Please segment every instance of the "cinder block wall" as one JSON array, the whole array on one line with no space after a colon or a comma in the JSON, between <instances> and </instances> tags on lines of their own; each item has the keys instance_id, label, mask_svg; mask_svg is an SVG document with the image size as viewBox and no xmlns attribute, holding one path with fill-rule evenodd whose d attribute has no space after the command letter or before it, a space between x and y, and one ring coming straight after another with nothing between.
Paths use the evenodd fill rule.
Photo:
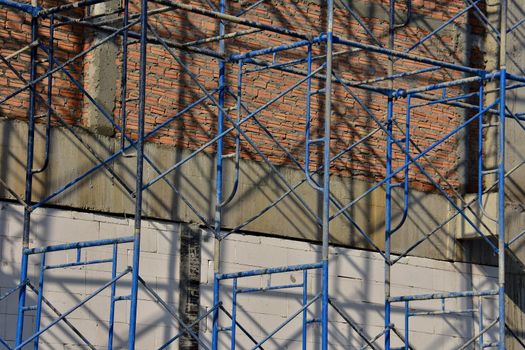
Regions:
<instances>
[{"instance_id":1,"label":"cinder block wall","mask_svg":"<svg viewBox=\"0 0 525 350\"><path fill-rule=\"evenodd\" d=\"M194 234L198 229L183 225L146 219L143 223L141 274L144 280L172 308L191 318L210 309L212 302L213 261L213 239L205 232ZM332 248L329 253L332 266L330 274L330 291L336 303L370 336L376 335L383 328L383 266L381 257L373 253L344 248ZM497 272L494 268L468 264L444 262L421 258L410 258L393 267L393 292L398 295L495 287ZM233 235L225 241L221 265L224 272L318 261L320 246L299 241L244 235ZM55 244L79 239L108 238L127 235L133 230L131 220L121 217L84 213L70 210L46 209L34 215L33 244ZM256 339L261 339L300 307L302 293L299 289L269 293L238 295L238 320ZM45 296L59 311L64 312L111 279L110 265L103 264L46 271L44 285ZM477 317L466 314L455 317L420 317L411 319L411 339L415 348L450 349L463 343L478 330ZM0 206L0 295L16 285L19 267L22 212L19 206L3 201ZM180 327L170 314L142 287L139 294L138 349L156 349L176 334ZM109 289L105 291L66 318L98 349L105 349L107 342L106 335L109 310ZM42 336L42 349L73 349L84 344L68 327L60 323ZM339 315L331 312L331 349L346 349L364 344ZM300 318L284 328L266 345L271 348L300 349ZM239 287L258 287L302 282L302 273L287 273L239 280ZM0 336L13 340L16 317L16 294L0 303ZM120 300L117 304L115 318L115 349L126 348L129 302ZM76 251L48 253L45 262L50 265L75 261ZM110 258L112 247L84 249L81 260ZM131 246L121 245L118 254L118 270L122 272L131 261ZM225 281L221 287L225 309L231 309L231 284ZM441 308L441 302L410 303L420 311L435 311ZM318 326L314 323L308 327L308 342L313 346L319 342L320 334ZM179 276L188 275L188 263L193 264L192 272L199 276L190 276L196 283L197 289L182 284ZM308 295L312 299L318 292L318 274L310 272ZM32 283L37 284L40 258L32 257L29 270ZM404 334L403 304L395 308L393 321ZM200 331L207 342L211 337L211 316L199 323ZM445 307L450 310L477 307L460 300L448 300ZM487 325L495 316L491 299L485 299L485 321ZM130 293L129 279L125 277L118 284L117 295L124 296ZM56 315L46 306L42 326L47 325ZM200 241L189 243L182 237L188 228ZM29 313L25 321L28 336L34 327L34 319ZM200 246L200 258L188 253L188 244ZM222 333L220 339L225 349L229 347L229 333ZM241 348L248 347L250 341L240 333L238 339ZM319 305L313 305L308 317L315 318ZM229 319L223 315L219 322L227 327ZM189 294L200 295L200 306ZM35 303L34 294L30 293L29 306ZM177 341L172 348L183 348Z\"/></svg>"}]
</instances>

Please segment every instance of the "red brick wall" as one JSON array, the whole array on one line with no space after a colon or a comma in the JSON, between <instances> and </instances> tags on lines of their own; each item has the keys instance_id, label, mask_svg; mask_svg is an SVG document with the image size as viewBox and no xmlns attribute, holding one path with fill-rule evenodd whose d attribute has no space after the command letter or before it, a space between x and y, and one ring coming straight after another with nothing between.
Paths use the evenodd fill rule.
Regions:
<instances>
[{"instance_id":1,"label":"red brick wall","mask_svg":"<svg viewBox=\"0 0 525 350\"><path fill-rule=\"evenodd\" d=\"M146 128L147 132L204 94L165 49L159 46L148 45ZM305 83L298 88L259 114L258 119L286 149L304 165ZM270 2L248 13L243 17L263 23L315 34L325 31L325 11L316 1L298 1ZM208 101L150 138L149 142L158 142L196 149L216 134L216 108ZM360 106L342 87L336 84L334 88L332 145L334 155L377 127ZM357 147L334 163L334 169L341 174L376 180L385 175L385 137L380 131L367 142ZM187 42L219 34L217 20L183 11L163 13L149 20L162 36L178 42ZM450 107L434 106L416 110L412 115L412 134L419 147L426 148L460 123L463 118L462 111ZM299 79L297 75L269 70L244 75L243 100L252 111L266 102ZM343 78L357 81L387 75L387 60L385 56L360 51L334 58L334 66ZM29 17L1 7L0 14L1 55L7 55L30 41ZM82 125L82 96L62 74L55 74L53 106L61 116L70 122ZM464 60L461 38L454 31L445 30L413 52L417 54L452 62ZM57 55L62 62L89 46L90 41L87 28L63 26L56 33ZM458 139L452 138L428 154L453 186L458 186ZM216 88L218 83L218 60L208 57L176 51L181 59L208 89ZM446 20L464 8L461 1L417 1L413 2L413 16L438 21ZM262 32L228 41L226 49L228 53L238 53L291 42L295 40L275 34ZM243 124L243 129L275 164L293 164L274 142L269 139L253 120ZM336 9L334 34L357 41L373 43L355 20L343 9ZM457 72L440 70L395 82L395 88L408 88L463 77ZM428 29L411 24L396 32L396 50L404 50L428 33ZM129 45L128 99L137 98L139 54L137 43ZM386 98L380 95L352 88L378 118L384 119L386 112ZM14 118L26 118L27 93L22 93L0 108L0 114ZM312 137L317 137L322 130L324 102L322 96L315 96L312 100ZM384 16L364 19L383 44L387 46L388 24ZM2 96L22 85L2 65L0 72L0 89ZM135 137L137 125L137 102L132 100L128 105L128 132ZM305 57L307 49L301 48L277 54L277 62ZM433 188L422 174L413 170L411 176L414 188L429 190ZM396 61L396 72L407 72L429 66L404 60ZM227 73L228 84L236 91L237 66L229 63ZM29 56L26 51L15 63L27 79ZM400 125L404 125L405 102L402 98L396 104L395 115ZM243 140L242 158L260 159L251 146ZM235 14L245 5L243 1L230 1L229 13ZM82 79L83 60L78 60L72 68L77 78ZM120 113L120 93L118 88L113 115L118 122ZM321 159L313 146L311 167L318 165ZM388 9L388 0L368 1L384 9ZM227 25L227 33L247 29L239 25ZM396 166L401 164L404 155L399 151L394 154ZM226 152L232 151L233 137L229 135L226 139L228 146ZM47 21L41 25L44 41L47 35ZM228 97L226 103L227 108L235 105L234 98ZM219 45L213 43L200 46L217 50ZM316 45L315 54L324 53L323 45ZM323 81L313 81L314 90L322 87ZM44 80L38 87L43 93L47 87ZM464 25L467 19L464 15L456 22ZM47 63L40 64L39 74L46 69ZM131 4L132 13L139 9L136 4ZM336 45L335 52L347 49ZM115 62L120 66L121 58L120 53ZM206 7L201 2L193 1L195 5ZM430 171L427 162L422 160L422 164ZM403 13L402 1L397 9ZM297 65L298 69L305 70L305 65ZM272 56L265 56L260 59L271 60ZM451 89L448 93L452 95L458 89ZM43 6L53 6L52 1ZM413 155L419 153L412 148Z\"/></svg>"},{"instance_id":2,"label":"red brick wall","mask_svg":"<svg viewBox=\"0 0 525 350\"><path fill-rule=\"evenodd\" d=\"M0 7L0 54L7 56L25 46L31 42L31 20L30 16L21 12L10 10L4 7ZM53 94L52 107L67 123L76 123L80 121L82 96L73 83L68 80L63 73L57 72L53 77ZM81 51L83 42L83 32L82 28L66 25L56 29L54 34L55 46L55 58L63 63ZM28 89L0 106L0 115L12 118L27 118L28 96ZM0 66L0 94L3 98L25 85L3 62ZM16 58L10 60L15 69L23 75L24 79L29 80L30 74L30 50L26 50ZM44 51L39 50L38 55L37 75L39 76L45 73L48 68L47 56ZM49 35L49 20L41 20L39 30L39 35L43 44L47 46ZM77 60L74 64L70 65L69 69L74 77L81 80L82 72L82 60ZM45 100L47 92L47 77L37 84L37 89ZM53 7L64 2L55 1L48 0L39 4L44 7ZM40 118L45 111L45 102L38 100L38 114Z\"/></svg>"}]
</instances>

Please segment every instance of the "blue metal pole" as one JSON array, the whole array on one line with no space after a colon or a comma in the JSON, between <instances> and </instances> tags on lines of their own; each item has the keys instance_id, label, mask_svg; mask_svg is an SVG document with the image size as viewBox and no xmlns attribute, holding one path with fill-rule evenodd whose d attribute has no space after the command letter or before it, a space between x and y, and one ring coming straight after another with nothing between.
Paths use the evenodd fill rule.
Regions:
<instances>
[{"instance_id":1,"label":"blue metal pole","mask_svg":"<svg viewBox=\"0 0 525 350\"><path fill-rule=\"evenodd\" d=\"M20 288L18 301L17 322L16 336L16 340L15 344L18 346L22 341L23 328L24 318L25 305L26 293L26 287L25 283L27 279L27 274L28 256L22 253L21 271L20 278L21 287Z\"/></svg>"},{"instance_id":2,"label":"blue metal pole","mask_svg":"<svg viewBox=\"0 0 525 350\"><path fill-rule=\"evenodd\" d=\"M44 279L46 266L45 265L45 261L46 255L42 253L41 259L39 275L39 287L37 299L37 306L35 318L35 333L38 333L40 330L41 319L42 309L42 302L44 290ZM34 338L34 350L38 350L39 346L39 338L38 336Z\"/></svg>"},{"instance_id":3,"label":"blue metal pole","mask_svg":"<svg viewBox=\"0 0 525 350\"><path fill-rule=\"evenodd\" d=\"M388 300L392 303L395 303L408 301L425 300L449 299L452 298L464 298L478 296L493 296L498 295L498 289L490 289L492 290L470 291L453 292L433 293L429 294L409 295L392 297Z\"/></svg>"},{"instance_id":4,"label":"blue metal pole","mask_svg":"<svg viewBox=\"0 0 525 350\"><path fill-rule=\"evenodd\" d=\"M329 242L330 236L329 232L330 212L330 147L331 127L332 103L331 99L332 91L332 64L333 42L333 23L334 1L328 0L327 5L327 17L326 64L325 97L324 126L323 183L323 204L322 227L322 310L321 321L322 333L321 346L322 350L328 350L328 302L329 298L328 293L328 271L329 249Z\"/></svg>"},{"instance_id":5,"label":"blue metal pole","mask_svg":"<svg viewBox=\"0 0 525 350\"><path fill-rule=\"evenodd\" d=\"M499 267L498 276L499 298L499 350L505 350L505 261L505 176L505 125L506 115L505 117L506 93L505 89L506 81L506 70L503 68L500 75L500 104L499 127L498 174L498 250L498 261Z\"/></svg>"},{"instance_id":6,"label":"blue metal pole","mask_svg":"<svg viewBox=\"0 0 525 350\"><path fill-rule=\"evenodd\" d=\"M111 287L110 302L110 310L108 328L108 350L113 350L114 323L115 301L116 287L116 283L113 283ZM114 243L113 248L112 271L112 279L116 278L117 270L117 259L118 245Z\"/></svg>"},{"instance_id":7,"label":"blue metal pole","mask_svg":"<svg viewBox=\"0 0 525 350\"><path fill-rule=\"evenodd\" d=\"M222 280L225 279L231 279L235 278L255 276L295 271L300 271L310 269L322 269L322 263L310 263L312 264L307 264L293 265L277 267L262 269L251 270L231 273L220 274L216 277Z\"/></svg>"},{"instance_id":8,"label":"blue metal pole","mask_svg":"<svg viewBox=\"0 0 525 350\"><path fill-rule=\"evenodd\" d=\"M479 91L479 109L478 114L479 112L478 125L478 185L478 199L479 207L482 208L483 204L483 152L483 112L482 114L484 103L484 90L483 86L485 81L481 81Z\"/></svg>"},{"instance_id":9,"label":"blue metal pole","mask_svg":"<svg viewBox=\"0 0 525 350\"><path fill-rule=\"evenodd\" d=\"M31 202L32 194L33 168L34 148L35 126L36 98L36 92L35 85L30 87L29 105L27 147L26 176L25 191L24 199L28 206L24 208L23 239L23 250L29 246L31 211L29 206ZM19 291L18 312L17 318L16 345L20 345L22 341L24 317L24 311L26 296L26 285L24 284ZM33 81L36 79L37 58L37 46L32 46L30 56L30 80ZM27 278L28 258L22 251L22 257L20 279L20 283L25 282ZM38 18L33 17L31 21L31 42L35 42L38 38ZM34 0L33 5L37 2Z\"/></svg>"},{"instance_id":10,"label":"blue metal pole","mask_svg":"<svg viewBox=\"0 0 525 350\"><path fill-rule=\"evenodd\" d=\"M505 112L506 102L506 58L507 24L507 0L500 0L500 42L499 53L500 77L499 116L498 179L498 276L499 298L499 350L505 350L505 325L506 321L505 302L505 200L505 159L506 137L506 116Z\"/></svg>"},{"instance_id":11,"label":"blue metal pole","mask_svg":"<svg viewBox=\"0 0 525 350\"><path fill-rule=\"evenodd\" d=\"M126 131L127 115L127 109L126 111L127 103L127 79L128 57L128 27L122 32L122 62L121 85L121 134L121 148L124 148L126 139L125 135ZM129 23L129 0L124 0L124 5L123 26L126 27Z\"/></svg>"},{"instance_id":12,"label":"blue metal pole","mask_svg":"<svg viewBox=\"0 0 525 350\"><path fill-rule=\"evenodd\" d=\"M55 245L38 248L25 248L23 252L25 255L40 254L48 252L52 252L82 248L94 247L107 245L128 243L133 242L133 236L126 236L113 239L105 239L99 240L78 242L62 244Z\"/></svg>"},{"instance_id":13,"label":"blue metal pole","mask_svg":"<svg viewBox=\"0 0 525 350\"><path fill-rule=\"evenodd\" d=\"M385 283L384 287L385 299L385 318L384 322L385 330L385 349L390 350L390 329L391 307L389 299L390 297L390 290L391 270L389 262L391 250L391 204L392 200L391 196L392 188L391 182L392 170L392 128L393 106L393 101L392 97L389 97L387 111L387 128L388 132L387 137L386 164L386 174L387 180L385 184L386 185L385 214L385 252L384 277Z\"/></svg>"},{"instance_id":14,"label":"blue metal pole","mask_svg":"<svg viewBox=\"0 0 525 350\"><path fill-rule=\"evenodd\" d=\"M35 18L39 13L39 12L43 9L39 7L32 4L28 4L16 1L8 0L1 0L0 5L13 8L27 13L31 15Z\"/></svg>"},{"instance_id":15,"label":"blue metal pole","mask_svg":"<svg viewBox=\"0 0 525 350\"><path fill-rule=\"evenodd\" d=\"M302 350L306 350L307 348L307 320L308 314L307 309L304 309L303 313L302 326ZM303 307L307 304L308 300L308 290L307 292L308 284L308 275L307 270L303 270L303 288L302 305Z\"/></svg>"},{"instance_id":16,"label":"blue metal pole","mask_svg":"<svg viewBox=\"0 0 525 350\"><path fill-rule=\"evenodd\" d=\"M391 343L391 330L390 326L391 320L391 307L389 299L391 294L391 267L390 263L391 233L391 212L392 174L392 146L394 137L392 133L393 127L393 97L389 95L387 105L387 124L386 167L386 184L385 192L386 196L385 203L385 250L384 273L385 312L384 326L385 330L384 340L385 344L385 350L390 350ZM389 16L388 49L394 51L395 35L395 0L389 0ZM388 56L388 75L394 75L394 56ZM393 91L393 81L389 80L389 88ZM406 161L406 168L408 168L408 164Z\"/></svg>"},{"instance_id":17,"label":"blue metal pole","mask_svg":"<svg viewBox=\"0 0 525 350\"><path fill-rule=\"evenodd\" d=\"M215 237L220 237L221 215L222 208L221 207L222 200L223 174L223 145L224 147L223 137L217 138L216 173L216 196L215 229ZM222 58L219 62L219 91L218 102L219 106L218 110L217 129L217 134L220 135L224 132L224 117L225 87L226 78L225 73L226 66L225 62ZM223 21L219 21L219 34L220 36L224 35L225 27ZM221 39L219 43L219 52L223 53L225 49L225 45L224 40ZM219 8L221 13L224 13L225 9L225 0L220 0Z\"/></svg>"},{"instance_id":18,"label":"blue metal pole","mask_svg":"<svg viewBox=\"0 0 525 350\"><path fill-rule=\"evenodd\" d=\"M137 152L136 185L135 214L133 254L132 281L131 294L130 319L128 349L133 350L135 349L138 300L138 287L140 254L141 223L142 209L143 179L144 143L145 102L147 51L147 8L148 0L141 0L141 28L140 51L140 62L139 99L138 122L138 144L136 148Z\"/></svg>"},{"instance_id":19,"label":"blue metal pole","mask_svg":"<svg viewBox=\"0 0 525 350\"><path fill-rule=\"evenodd\" d=\"M258 56L272 54L292 49L306 46L310 46L315 43L319 43L326 40L326 35L322 34L318 36L308 40L304 40L296 42L289 44L284 44L270 47L258 50L252 51L242 54L238 54L230 56L229 60L233 62L254 58Z\"/></svg>"},{"instance_id":20,"label":"blue metal pole","mask_svg":"<svg viewBox=\"0 0 525 350\"><path fill-rule=\"evenodd\" d=\"M220 281L218 275L220 272L220 266L221 240L219 239L221 235L222 215L222 210L221 206L223 199L222 189L223 187L223 151L224 117L225 85L225 73L226 65L224 59L219 59L218 109L217 126L217 135L222 135L217 138L216 169L216 207L214 223L214 234L215 238L214 245L214 299L214 308L218 305L220 299L219 292L220 290L219 285ZM212 350L218 350L218 332L219 308L216 308L213 313L212 346ZM222 36L225 32L225 23L219 19L219 35ZM220 14L225 12L226 0L220 0L219 7ZM225 43L222 38L219 42L219 52L223 55L225 48ZM232 341L234 341L234 335L232 332ZM238 68L242 69L242 65Z\"/></svg>"},{"instance_id":21,"label":"blue metal pole","mask_svg":"<svg viewBox=\"0 0 525 350\"><path fill-rule=\"evenodd\" d=\"M237 304L237 278L233 279L232 294L232 307L231 328L231 344L230 348L231 350L235 350L236 340L236 327L235 329L237 322L236 323Z\"/></svg>"},{"instance_id":22,"label":"blue metal pole","mask_svg":"<svg viewBox=\"0 0 525 350\"><path fill-rule=\"evenodd\" d=\"M483 330L484 329L483 324L483 307L482 302L483 298L480 296L478 300L478 309L479 315L478 314L479 329L480 334ZM479 338L479 349L483 349L484 341L484 337L482 333Z\"/></svg>"},{"instance_id":23,"label":"blue metal pole","mask_svg":"<svg viewBox=\"0 0 525 350\"><path fill-rule=\"evenodd\" d=\"M409 301L406 301L405 304L405 350L409 350L409 315L410 317L409 308Z\"/></svg>"},{"instance_id":24,"label":"blue metal pole","mask_svg":"<svg viewBox=\"0 0 525 350\"><path fill-rule=\"evenodd\" d=\"M213 296L213 301L214 307L212 323L212 350L218 350L218 326L219 310L218 306L219 302L219 282L218 273L214 273Z\"/></svg>"},{"instance_id":25,"label":"blue metal pole","mask_svg":"<svg viewBox=\"0 0 525 350\"><path fill-rule=\"evenodd\" d=\"M390 326L391 320L391 307L389 299L391 294L391 267L390 263L391 237L392 232L391 227L391 207L392 201L391 197L392 191L392 146L394 137L392 133L393 127L393 97L389 95L387 105L387 124L386 167L386 184L385 192L386 196L385 203L385 250L384 273L385 312L384 326L385 330L384 340L385 344L385 350L390 350L391 342L391 330ZM389 23L388 50L394 50L395 36L395 0L389 0ZM388 75L394 75L394 56L388 56ZM393 91L393 81L389 80L389 88ZM408 168L408 162L405 162L406 168Z\"/></svg>"}]
</instances>

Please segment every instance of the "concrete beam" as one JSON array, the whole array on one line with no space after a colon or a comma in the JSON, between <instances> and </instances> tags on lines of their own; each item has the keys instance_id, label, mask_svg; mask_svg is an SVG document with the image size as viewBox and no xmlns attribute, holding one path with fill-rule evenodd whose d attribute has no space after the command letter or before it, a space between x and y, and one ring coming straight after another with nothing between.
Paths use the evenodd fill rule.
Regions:
<instances>
[{"instance_id":1,"label":"concrete beam","mask_svg":"<svg viewBox=\"0 0 525 350\"><path fill-rule=\"evenodd\" d=\"M224 229L233 228L257 214L288 189L267 166L260 162L244 160L241 164L241 172L239 190L231 204L224 208ZM49 204L107 213L133 214L133 200L105 169L93 174L62 194L53 199ZM51 193L93 166L97 163L71 135L66 129L55 127L52 132L52 145L49 171L35 176L33 199L38 200ZM296 199L290 196L256 220L244 227L242 231L313 241L320 240L320 231L314 219ZM214 160L211 155L201 154L167 177L191 203L211 224L214 213ZM406 223L395 236L393 242L394 252L402 252L412 243L439 225L450 215L447 202L440 195L412 191L410 195L410 211ZM23 193L23 178L19 176L24 170L26 123L4 119L0 124L0 134L4 135L0 147L1 178L18 193ZM199 219L169 186L161 181L151 187L144 195L144 215L148 217L192 223L200 223ZM357 203L348 213L381 249L384 241L385 195L383 189L379 188ZM439 231L429 240L412 252L416 255L448 260L455 258L454 227L452 223ZM331 222L331 236L334 244L369 249L368 245L353 225L341 216ZM332 179L332 195L345 205L366 191L372 184L364 181L334 175ZM161 169L165 169L188 156L189 151L165 145L146 143L146 153ZM99 136L77 129L79 133L104 159L118 149L118 140L110 137ZM114 171L133 189L135 157L121 158L110 165ZM305 183L296 189L312 211L319 215L322 206L319 194ZM290 184L298 183L305 176L300 170L286 166L280 166L280 170ZM402 193L395 191L394 196L394 225L400 220L403 202ZM225 194L232 188L234 164L228 160L225 165ZM43 150L43 127L37 126L36 150ZM145 166L145 182L152 179L158 174L149 166ZM39 165L43 158L42 154L36 156L35 166ZM9 198L7 191L2 190L1 198Z\"/></svg>"}]
</instances>

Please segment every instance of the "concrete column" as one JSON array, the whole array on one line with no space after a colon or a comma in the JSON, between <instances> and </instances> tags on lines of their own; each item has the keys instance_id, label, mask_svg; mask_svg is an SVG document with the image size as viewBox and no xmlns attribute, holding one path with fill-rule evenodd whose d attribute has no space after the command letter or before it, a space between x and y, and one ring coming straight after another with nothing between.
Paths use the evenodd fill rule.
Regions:
<instances>
[{"instance_id":1,"label":"concrete column","mask_svg":"<svg viewBox=\"0 0 525 350\"><path fill-rule=\"evenodd\" d=\"M484 118L485 130L485 134L483 142L483 165L484 169L493 169L497 167L498 133L498 115L488 115ZM492 71L498 68L499 64L499 43L491 33L491 29L487 28L484 44L484 49L485 55L484 59L485 63L485 70ZM486 11L487 17L494 28L499 28L499 9L500 7L499 0L486 0ZM495 91L499 85L499 81L491 81L486 84L485 89L488 92L485 99L485 106L494 102L499 97L499 92ZM492 174L483 176L483 181L485 186L491 186L497 179L497 174ZM492 217L496 217L497 212L489 213ZM497 210L496 205L492 209Z\"/></svg>"},{"instance_id":2,"label":"concrete column","mask_svg":"<svg viewBox=\"0 0 525 350\"><path fill-rule=\"evenodd\" d=\"M199 316L200 303L201 255L201 229L196 225L185 225L181 225L180 254L180 285L179 310L181 318L186 324L190 324L196 320ZM198 342L190 335L186 333L181 338L179 346L180 350L190 350L198 348ZM197 334L199 333L198 323L192 330Z\"/></svg>"},{"instance_id":3,"label":"concrete column","mask_svg":"<svg viewBox=\"0 0 525 350\"><path fill-rule=\"evenodd\" d=\"M117 80L119 73L117 62L118 46L115 41L110 41L98 47L86 56L84 68L84 82L87 92L112 115L115 107ZM90 101L85 98L84 109L86 123L89 129L98 134L109 136L114 135L114 129L110 122L98 110ZM98 15L110 13L116 10L121 5L118 0L111 1L94 5L90 9L91 15ZM93 44L107 36L103 33L93 33Z\"/></svg>"}]
</instances>

